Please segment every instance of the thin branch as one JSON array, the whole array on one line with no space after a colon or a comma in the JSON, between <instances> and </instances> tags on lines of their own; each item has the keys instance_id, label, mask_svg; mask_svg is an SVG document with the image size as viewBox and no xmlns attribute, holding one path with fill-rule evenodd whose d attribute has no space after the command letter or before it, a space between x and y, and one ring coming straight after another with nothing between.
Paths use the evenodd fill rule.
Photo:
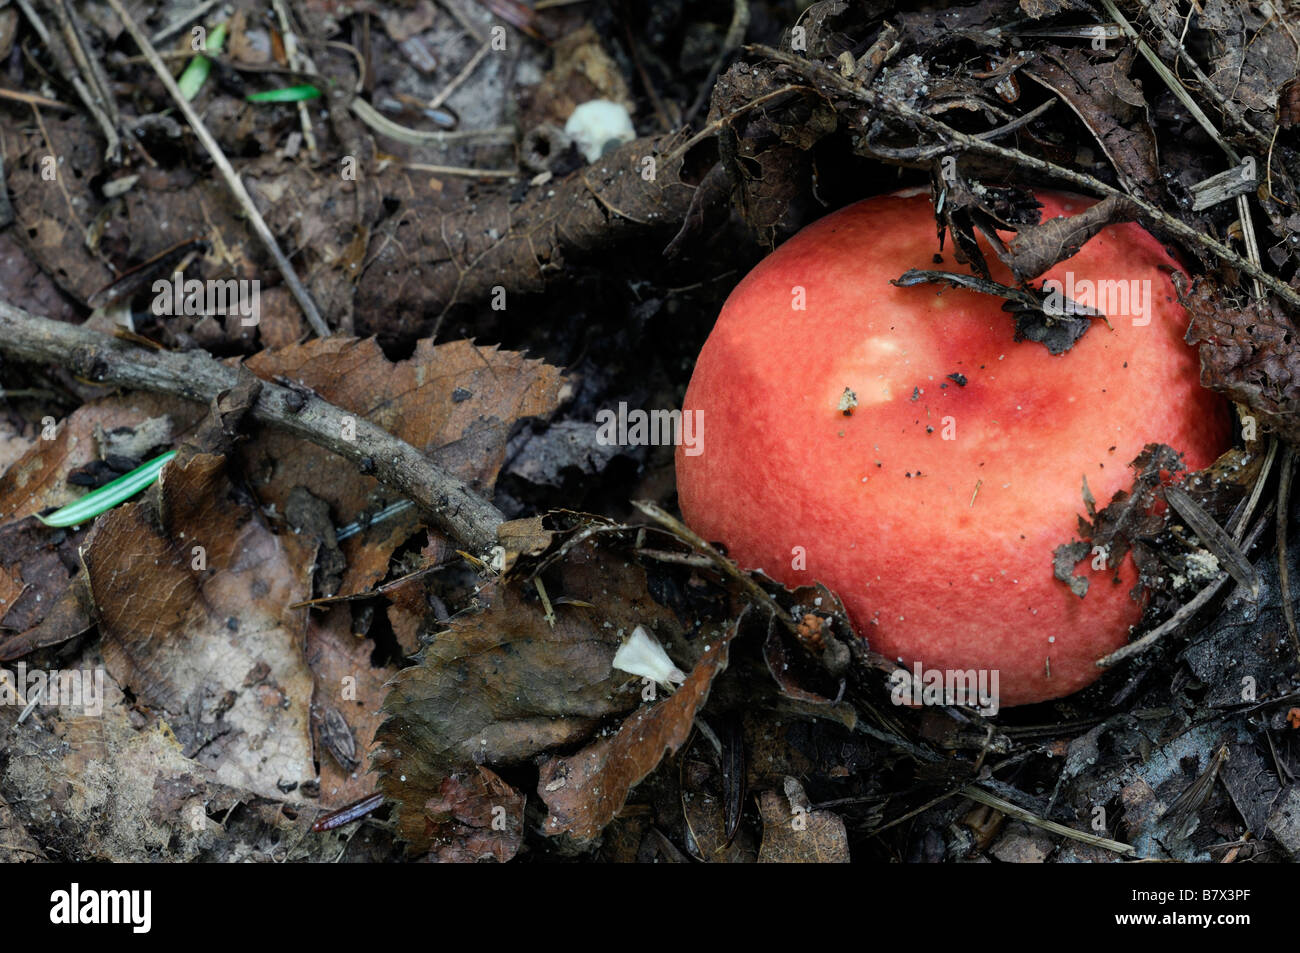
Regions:
<instances>
[{"instance_id":1,"label":"thin branch","mask_svg":"<svg viewBox=\"0 0 1300 953\"><path fill-rule=\"evenodd\" d=\"M474 72L492 47L490 41L485 41L479 47L472 57L450 82L428 102L427 109L434 110L440 108L450 97Z\"/></svg>"},{"instance_id":2,"label":"thin branch","mask_svg":"<svg viewBox=\"0 0 1300 953\"><path fill-rule=\"evenodd\" d=\"M512 138L515 133L512 126L498 126L479 129L426 131L413 129L396 123L377 111L369 102L357 96L348 103L348 108L361 120L372 129L397 141L412 145L434 145L445 146L453 142L479 139L503 142Z\"/></svg>"},{"instance_id":3,"label":"thin branch","mask_svg":"<svg viewBox=\"0 0 1300 953\"><path fill-rule=\"evenodd\" d=\"M316 68L310 57L300 50L297 36L290 21L289 14L285 0L272 0L272 5L279 22L287 58L291 67L302 72L316 74ZM318 147L311 120L308 104L300 100L297 105L305 143L313 162L319 162Z\"/></svg>"},{"instance_id":4,"label":"thin branch","mask_svg":"<svg viewBox=\"0 0 1300 953\"><path fill-rule=\"evenodd\" d=\"M518 170L506 169L478 169L467 167L411 162L403 163L403 168L414 171L431 173L441 175L486 179L520 178L521 174Z\"/></svg>"},{"instance_id":5,"label":"thin branch","mask_svg":"<svg viewBox=\"0 0 1300 953\"><path fill-rule=\"evenodd\" d=\"M239 176L188 100L181 93L175 81L150 41L124 8L120 0L107 0L110 5L134 40L192 128L222 175L241 209L248 218L258 236L271 255L291 292L297 300L313 330L322 337L328 337L332 333L305 287L269 229Z\"/></svg>"},{"instance_id":6,"label":"thin branch","mask_svg":"<svg viewBox=\"0 0 1300 953\"><path fill-rule=\"evenodd\" d=\"M971 785L959 791L963 796L1046 831L1125 856L1133 856L1137 853L1135 848L1127 844L1075 829L1040 817L1002 798L983 790L975 785Z\"/></svg>"},{"instance_id":7,"label":"thin branch","mask_svg":"<svg viewBox=\"0 0 1300 953\"><path fill-rule=\"evenodd\" d=\"M478 554L486 554L496 542L496 528L505 519L497 509L462 481L431 463L420 451L364 419L313 396L308 396L266 381L250 413L255 420L316 444L367 469L373 467L373 476L417 503L439 527ZM0 351L30 362L57 364L86 379L123 388L168 394L206 404L235 387L240 372L199 351L184 352L148 351L88 329L34 315L0 300ZM354 440L343 436L355 432Z\"/></svg>"}]
</instances>

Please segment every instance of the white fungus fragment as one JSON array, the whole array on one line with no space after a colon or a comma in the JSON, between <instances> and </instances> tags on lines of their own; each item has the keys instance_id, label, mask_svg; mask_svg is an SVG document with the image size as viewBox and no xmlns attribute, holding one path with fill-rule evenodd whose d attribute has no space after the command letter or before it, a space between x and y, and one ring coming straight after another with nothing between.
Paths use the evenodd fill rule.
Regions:
<instances>
[{"instance_id":1,"label":"white fungus fragment","mask_svg":"<svg viewBox=\"0 0 1300 953\"><path fill-rule=\"evenodd\" d=\"M596 99L580 104L569 117L564 131L575 143L588 161L594 163L611 148L634 139L636 135L627 109L619 103L610 100Z\"/></svg>"},{"instance_id":2,"label":"white fungus fragment","mask_svg":"<svg viewBox=\"0 0 1300 953\"><path fill-rule=\"evenodd\" d=\"M638 625L627 640L618 649L613 660L613 667L627 673L647 678L665 686L680 684L685 681L686 675L675 666L662 647L643 627Z\"/></svg>"}]
</instances>

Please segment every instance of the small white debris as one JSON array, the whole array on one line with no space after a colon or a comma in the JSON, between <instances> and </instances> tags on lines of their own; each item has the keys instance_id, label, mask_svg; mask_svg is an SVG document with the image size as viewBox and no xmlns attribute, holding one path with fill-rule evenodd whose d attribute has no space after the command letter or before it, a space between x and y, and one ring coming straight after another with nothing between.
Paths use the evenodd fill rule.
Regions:
<instances>
[{"instance_id":1,"label":"small white debris","mask_svg":"<svg viewBox=\"0 0 1300 953\"><path fill-rule=\"evenodd\" d=\"M594 163L610 148L635 139L636 135L627 109L619 103L609 100L597 99L580 104L571 115L565 125L565 133L572 139L589 162Z\"/></svg>"},{"instance_id":2,"label":"small white debris","mask_svg":"<svg viewBox=\"0 0 1300 953\"><path fill-rule=\"evenodd\" d=\"M613 667L627 673L647 678L665 686L681 684L686 678L685 674L675 666L662 647L643 627L638 625L627 640L618 649L613 660Z\"/></svg>"}]
</instances>

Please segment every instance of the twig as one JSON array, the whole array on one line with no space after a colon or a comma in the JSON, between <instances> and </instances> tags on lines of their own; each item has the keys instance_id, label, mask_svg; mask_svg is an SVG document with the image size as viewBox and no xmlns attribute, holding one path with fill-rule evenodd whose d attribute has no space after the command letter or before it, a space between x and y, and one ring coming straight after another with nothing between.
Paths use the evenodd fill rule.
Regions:
<instances>
[{"instance_id":1,"label":"twig","mask_svg":"<svg viewBox=\"0 0 1300 953\"><path fill-rule=\"evenodd\" d=\"M955 149L987 155L1105 196L1116 196L1132 204L1145 220L1158 226L1192 246L1204 248L1229 265L1257 279L1281 299L1296 308L1300 308L1300 294L1285 283L1225 245L1143 199L1106 184L1096 178L964 133L877 90L865 88L848 81L821 65L770 47L756 45L748 48L754 53L765 56L786 66L825 89L830 87L871 107L889 112L951 143ZM733 117L729 116L716 120L692 138L692 142L713 134ZM754 108L752 103L741 109Z\"/></svg>"},{"instance_id":2,"label":"twig","mask_svg":"<svg viewBox=\"0 0 1300 953\"><path fill-rule=\"evenodd\" d=\"M749 573L742 572L734 562L720 553L702 537L651 501L643 500L632 500L632 505L671 533L692 546L718 570L744 587L756 603L763 606L790 631L795 631L798 627L771 595L760 586Z\"/></svg>"},{"instance_id":3,"label":"twig","mask_svg":"<svg viewBox=\"0 0 1300 953\"><path fill-rule=\"evenodd\" d=\"M353 97L348 106L354 114L372 129L397 141L412 145L445 145L460 140L468 140L480 138L506 141L514 137L514 127L502 126L471 130L433 131L414 130L393 121L384 116L365 100L360 97Z\"/></svg>"},{"instance_id":4,"label":"twig","mask_svg":"<svg viewBox=\"0 0 1300 953\"><path fill-rule=\"evenodd\" d=\"M426 172L443 175L473 178L520 178L520 172L516 170L502 169L478 169L466 167L421 163L403 163L403 168L414 171Z\"/></svg>"},{"instance_id":5,"label":"twig","mask_svg":"<svg viewBox=\"0 0 1300 953\"><path fill-rule=\"evenodd\" d=\"M233 195L264 245L270 253L290 290L299 304L313 330L322 337L330 337L331 331L256 207L242 181L192 106L181 93L170 73L153 46L122 5L121 0L107 0L120 19L191 126L225 180Z\"/></svg>"},{"instance_id":6,"label":"twig","mask_svg":"<svg viewBox=\"0 0 1300 953\"><path fill-rule=\"evenodd\" d=\"M106 133L112 132L109 141L111 148L120 149L117 130L121 123L121 117L112 93L112 89L99 57L90 54L83 27L75 10L67 0L51 0L50 4L59 20L66 44L90 89L97 95L99 107L104 117L100 124L106 126Z\"/></svg>"},{"instance_id":7,"label":"twig","mask_svg":"<svg viewBox=\"0 0 1300 953\"><path fill-rule=\"evenodd\" d=\"M1012 817L1047 831L1126 856L1132 856L1136 854L1135 848L1121 842L1080 831L1040 817L1004 799L989 793L974 785L970 785L959 792L965 797L995 809Z\"/></svg>"},{"instance_id":8,"label":"twig","mask_svg":"<svg viewBox=\"0 0 1300 953\"><path fill-rule=\"evenodd\" d=\"M70 110L74 108L70 105L35 94L0 88L0 99L4 99L27 103L31 105L55 109Z\"/></svg>"},{"instance_id":9,"label":"twig","mask_svg":"<svg viewBox=\"0 0 1300 953\"><path fill-rule=\"evenodd\" d=\"M1227 527L1235 541L1240 544L1246 528L1262 495L1264 486L1271 472L1280 441L1274 436L1270 436L1268 446L1262 466L1243 508L1235 514Z\"/></svg>"},{"instance_id":10,"label":"twig","mask_svg":"<svg viewBox=\"0 0 1300 953\"><path fill-rule=\"evenodd\" d=\"M984 140L991 140L999 138L1026 125L1043 114L1059 102L1055 96L1051 96L1032 110L1007 122L1003 125L990 130L974 134L976 138Z\"/></svg>"},{"instance_id":11,"label":"twig","mask_svg":"<svg viewBox=\"0 0 1300 953\"><path fill-rule=\"evenodd\" d=\"M468 62L446 86L428 102L427 108L433 110L440 108L455 91L472 75L491 48L490 41L485 41L479 47Z\"/></svg>"},{"instance_id":12,"label":"twig","mask_svg":"<svg viewBox=\"0 0 1300 953\"><path fill-rule=\"evenodd\" d=\"M1130 845L1077 830L1041 817L1037 814L985 789L990 787L1010 792L1016 789L989 778L965 785L956 791L948 791L935 800L934 804L955 795L960 795L1000 811L1010 816L1053 833L1127 856L1135 855L1136 851ZM906 751L917 761L934 764L942 760L938 754L924 747L914 744L895 734L872 727L863 720L859 722L858 729L864 733Z\"/></svg>"},{"instance_id":13,"label":"twig","mask_svg":"<svg viewBox=\"0 0 1300 953\"><path fill-rule=\"evenodd\" d=\"M366 420L315 397L302 394L265 381L251 412L253 419L313 443L359 465L374 468L373 476L421 506L439 527L477 553L487 553L496 542L496 529L505 517L464 482L431 463L421 452ZM171 395L207 404L236 386L240 372L199 351L183 352L147 351L88 329L37 316L0 301L0 350L27 361L58 364L78 376L102 384ZM353 432L356 439L346 439L343 434Z\"/></svg>"},{"instance_id":14,"label":"twig","mask_svg":"<svg viewBox=\"0 0 1300 953\"><path fill-rule=\"evenodd\" d=\"M874 837L895 826L902 823L951 798L962 794L967 786L964 783L950 789L900 816L866 832L866 836ZM837 801L820 803L812 806L812 810L824 809L846 803L852 803L859 799L853 798L844 798Z\"/></svg>"},{"instance_id":15,"label":"twig","mask_svg":"<svg viewBox=\"0 0 1300 953\"><path fill-rule=\"evenodd\" d=\"M481 43L485 40L481 27L471 19L455 0L440 0L441 5L456 19L463 29L477 41Z\"/></svg>"}]
</instances>

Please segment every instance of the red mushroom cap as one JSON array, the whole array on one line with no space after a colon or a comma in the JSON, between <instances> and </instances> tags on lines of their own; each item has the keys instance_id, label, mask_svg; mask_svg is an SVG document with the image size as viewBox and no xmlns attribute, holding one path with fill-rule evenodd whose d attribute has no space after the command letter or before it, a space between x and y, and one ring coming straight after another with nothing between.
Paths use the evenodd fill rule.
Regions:
<instances>
[{"instance_id":1,"label":"red mushroom cap","mask_svg":"<svg viewBox=\"0 0 1300 953\"><path fill-rule=\"evenodd\" d=\"M679 500L686 521L706 538L723 542L734 559L792 586L820 580L841 595L859 632L882 654L925 669L998 671L1001 705L1021 704L1068 695L1098 678L1097 659L1124 644L1142 609L1130 595L1137 573L1128 555L1116 571L1093 571L1091 556L1075 568L1092 582L1083 599L1053 576L1053 550L1076 537L1084 476L1100 507L1133 481L1129 463L1152 441L1180 450L1189 469L1208 466L1229 443L1228 404L1200 386L1197 353L1182 340L1188 322L1169 275L1179 265L1154 237L1134 223L1108 227L1043 276L1077 291L1093 281L1149 281L1149 312L1108 315L1112 329L1098 319L1070 351L1054 356L1041 344L1014 340L1014 323L997 297L938 284L900 288L889 283L910 268L969 271L950 259L936 265L937 237L929 195L875 197L823 218L788 240L741 281L727 301L697 361L684 407L703 414L702 452L676 451ZM1044 218L1081 212L1090 199L1040 192ZM995 280L1012 284L1008 271L989 253Z\"/></svg>"}]
</instances>

